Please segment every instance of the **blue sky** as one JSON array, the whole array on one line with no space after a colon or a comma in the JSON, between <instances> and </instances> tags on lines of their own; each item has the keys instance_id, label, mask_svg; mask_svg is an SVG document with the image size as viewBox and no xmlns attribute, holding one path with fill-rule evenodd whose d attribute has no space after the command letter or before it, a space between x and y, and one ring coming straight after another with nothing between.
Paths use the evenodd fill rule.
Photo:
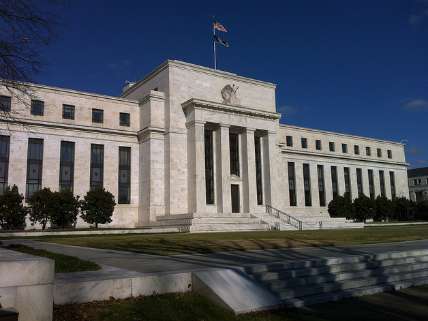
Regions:
<instances>
[{"instance_id":1,"label":"blue sky","mask_svg":"<svg viewBox=\"0 0 428 321\"><path fill-rule=\"evenodd\" d=\"M427 137L428 101L428 0L355 0L221 1L91 1L73 0L62 6L58 16L60 22L55 43L43 50L44 70L33 80L46 84L118 96L125 80L138 80L166 59L177 59L212 67L211 18L214 14L230 31L224 36L232 47L219 49L219 68L245 76L277 83L277 106L283 114L282 122L290 124L398 141L407 140L407 157L412 167L428 166L428 141Z\"/></svg>"}]
</instances>

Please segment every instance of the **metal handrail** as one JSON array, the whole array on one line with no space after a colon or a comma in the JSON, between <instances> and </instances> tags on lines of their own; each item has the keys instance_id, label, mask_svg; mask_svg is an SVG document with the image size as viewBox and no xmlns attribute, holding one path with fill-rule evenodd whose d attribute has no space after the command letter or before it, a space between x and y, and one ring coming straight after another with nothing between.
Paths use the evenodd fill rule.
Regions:
<instances>
[{"instance_id":1,"label":"metal handrail","mask_svg":"<svg viewBox=\"0 0 428 321\"><path fill-rule=\"evenodd\" d=\"M266 212L270 215L274 217L279 219L279 220L296 228L301 231L302 229L303 222L300 220L280 210L275 208L270 205L266 205Z\"/></svg>"}]
</instances>

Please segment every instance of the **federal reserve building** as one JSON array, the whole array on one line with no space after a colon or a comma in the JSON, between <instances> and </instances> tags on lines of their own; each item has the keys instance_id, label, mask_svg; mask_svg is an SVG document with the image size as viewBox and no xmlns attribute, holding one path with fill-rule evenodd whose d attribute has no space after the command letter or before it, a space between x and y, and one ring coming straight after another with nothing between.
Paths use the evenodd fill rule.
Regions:
<instances>
[{"instance_id":1,"label":"federal reserve building","mask_svg":"<svg viewBox=\"0 0 428 321\"><path fill-rule=\"evenodd\" d=\"M15 184L26 198L45 186L55 190L68 189L81 196L91 189L102 187L114 194L117 203L110 227L130 228L139 227L176 227L190 231L268 230L276 213L281 212L289 219L280 222L280 229L297 229L293 221L301 222L304 228L358 227L362 225L340 218L330 218L327 205L335 196L349 193L353 199L363 194L372 198L382 195L388 198L409 197L407 166L403 144L395 142L287 125L287 115L278 114L275 98L276 84L170 59L155 69L143 79L135 83L127 83L120 98L35 84L27 85L31 94L24 95L4 86L0 88L1 106L12 115L1 117L0 156L0 189ZM77 227L85 227L86 223L79 221Z\"/></svg>"}]
</instances>

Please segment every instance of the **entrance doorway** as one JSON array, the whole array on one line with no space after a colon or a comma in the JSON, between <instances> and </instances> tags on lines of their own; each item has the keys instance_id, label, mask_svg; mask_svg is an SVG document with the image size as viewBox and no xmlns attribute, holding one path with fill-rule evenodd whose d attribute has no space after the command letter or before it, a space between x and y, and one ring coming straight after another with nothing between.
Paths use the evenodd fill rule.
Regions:
<instances>
[{"instance_id":1,"label":"entrance doorway","mask_svg":"<svg viewBox=\"0 0 428 321\"><path fill-rule=\"evenodd\" d=\"M237 184L231 184L231 197L232 213L240 213L240 196L239 185Z\"/></svg>"}]
</instances>

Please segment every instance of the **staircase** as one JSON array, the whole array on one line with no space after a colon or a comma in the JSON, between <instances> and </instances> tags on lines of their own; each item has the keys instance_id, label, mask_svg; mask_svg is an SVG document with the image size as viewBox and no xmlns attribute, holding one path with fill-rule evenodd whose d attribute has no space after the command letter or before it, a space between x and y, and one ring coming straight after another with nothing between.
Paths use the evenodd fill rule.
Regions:
<instances>
[{"instance_id":1,"label":"staircase","mask_svg":"<svg viewBox=\"0 0 428 321\"><path fill-rule=\"evenodd\" d=\"M256 215L263 221L270 225L270 229L277 230L305 230L328 229L353 228L360 228L364 227L364 223L355 223L344 218L332 218L327 215L298 215L292 216L284 212L269 205L266 205L266 213Z\"/></svg>"},{"instance_id":2,"label":"staircase","mask_svg":"<svg viewBox=\"0 0 428 321\"><path fill-rule=\"evenodd\" d=\"M263 285L279 298L283 305L291 307L298 307L356 296L368 295L386 291L390 291L413 286L428 284L428 250L415 250L402 252L391 252L376 254L330 258L301 261L255 265L245 268L245 272L256 281Z\"/></svg>"}]
</instances>

